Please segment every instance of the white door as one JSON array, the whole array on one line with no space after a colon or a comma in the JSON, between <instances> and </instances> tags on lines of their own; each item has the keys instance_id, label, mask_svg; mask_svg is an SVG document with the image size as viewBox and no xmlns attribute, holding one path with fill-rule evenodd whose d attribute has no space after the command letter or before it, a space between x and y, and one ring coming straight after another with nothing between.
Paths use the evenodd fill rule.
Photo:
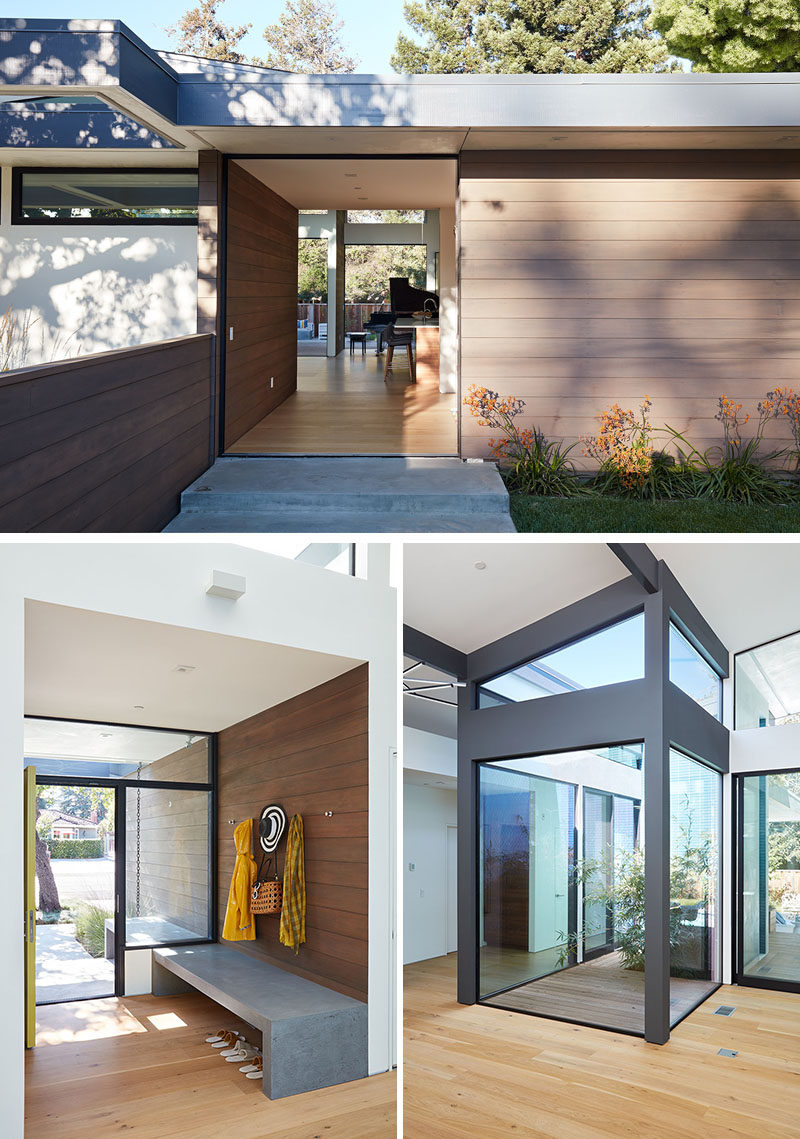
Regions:
<instances>
[{"instance_id":1,"label":"white door","mask_svg":"<svg viewBox=\"0 0 800 1139\"><path fill-rule=\"evenodd\" d=\"M446 826L446 917L447 921L446 940L447 953L455 952L458 948L457 929L457 826Z\"/></svg>"}]
</instances>

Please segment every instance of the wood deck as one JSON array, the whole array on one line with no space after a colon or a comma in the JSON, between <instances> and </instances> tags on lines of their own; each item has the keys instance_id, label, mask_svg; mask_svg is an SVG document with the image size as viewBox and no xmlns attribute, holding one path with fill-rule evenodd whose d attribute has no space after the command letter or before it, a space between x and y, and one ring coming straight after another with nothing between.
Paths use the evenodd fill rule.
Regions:
<instances>
[{"instance_id":1,"label":"wood deck","mask_svg":"<svg viewBox=\"0 0 800 1139\"><path fill-rule=\"evenodd\" d=\"M262 1095L260 1080L248 1080L203 1040L218 1027L240 1028L253 1041L253 1030L200 993L166 998L149 996L77 1002L37 1009L37 1047L26 1055L26 1136L54 1135L62 1139L103 1139L125 1132L152 1139L215 1139L228 1134L240 1139L308 1139L325 1134L326 1139L386 1139L396 1135L395 1073L389 1073L271 1102Z\"/></svg>"},{"instance_id":2,"label":"wood deck","mask_svg":"<svg viewBox=\"0 0 800 1139\"><path fill-rule=\"evenodd\" d=\"M644 1030L644 973L625 969L620 966L617 952L554 973L497 995L485 1002L497 1007L514 1009L543 1016L553 1016L641 1034ZM674 1023L712 991L713 985L707 982L676 978L670 978L670 1007L671 1019Z\"/></svg>"},{"instance_id":3,"label":"wood deck","mask_svg":"<svg viewBox=\"0 0 800 1139\"><path fill-rule=\"evenodd\" d=\"M352 358L348 349L334 358L304 356L298 359L298 390L229 447L227 454L324 454L457 455L456 395L440 393L434 382L409 383L408 371L399 352L396 356L396 364L386 384L383 376L384 356L376 357L371 343L364 357L357 348Z\"/></svg>"},{"instance_id":4,"label":"wood deck","mask_svg":"<svg viewBox=\"0 0 800 1139\"><path fill-rule=\"evenodd\" d=\"M747 975L766 980L800 982L800 933L777 933L773 931L769 935L769 950L766 955L749 966L746 970Z\"/></svg>"},{"instance_id":5,"label":"wood deck","mask_svg":"<svg viewBox=\"0 0 800 1139\"><path fill-rule=\"evenodd\" d=\"M456 954L405 967L404 1139L454 1139L474 1135L486 1139L506 1139L510 1135L548 1139L618 1139L622 1136L664 1139L788 1139L797 1135L800 1107L800 995L725 986L674 1029L670 1041L661 1048L634 1037L455 1002ZM737 1008L730 1018L712 1015L725 1002ZM739 1052L734 1059L716 1055L720 1047Z\"/></svg>"}]
</instances>

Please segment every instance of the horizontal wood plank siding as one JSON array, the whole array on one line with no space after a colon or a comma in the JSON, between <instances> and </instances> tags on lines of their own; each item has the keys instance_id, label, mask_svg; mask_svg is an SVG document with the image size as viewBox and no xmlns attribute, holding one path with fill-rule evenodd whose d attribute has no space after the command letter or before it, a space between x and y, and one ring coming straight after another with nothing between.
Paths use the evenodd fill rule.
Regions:
<instances>
[{"instance_id":1,"label":"horizontal wood plank siding","mask_svg":"<svg viewBox=\"0 0 800 1139\"><path fill-rule=\"evenodd\" d=\"M197 335L23 369L0 376L0 530L4 532L159 531L178 513L180 493L209 466L213 373L213 336Z\"/></svg>"},{"instance_id":2,"label":"horizontal wood plank siding","mask_svg":"<svg viewBox=\"0 0 800 1139\"><path fill-rule=\"evenodd\" d=\"M294 392L297 386L297 272L298 210L232 160L228 168L226 251L226 283L225 446L229 446Z\"/></svg>"},{"instance_id":3,"label":"horizontal wood plank siding","mask_svg":"<svg viewBox=\"0 0 800 1139\"><path fill-rule=\"evenodd\" d=\"M462 154L460 178L461 374L464 391L472 384L485 385L526 400L521 426L537 426L551 437L572 440L596 430L598 414L618 401L627 408L650 396L654 425L671 424L702 449L720 443L720 425L715 419L720 394L734 397L752 414L765 392L776 385L797 387L800 373L800 158L795 152L484 152ZM486 456L488 432L462 409L462 449L465 456ZM780 447L791 442L786 419L769 422L766 438Z\"/></svg>"},{"instance_id":4,"label":"horizontal wood plank siding","mask_svg":"<svg viewBox=\"0 0 800 1139\"><path fill-rule=\"evenodd\" d=\"M368 897L368 672L365 664L325 684L223 731L218 738L219 790L219 922L222 929L235 856L231 819L258 818L263 807L273 802L281 803L289 817L299 812L304 819L307 898L307 940L297 955L279 943L279 917L256 917L257 941L231 943L234 947L358 999L367 1000ZM285 839L277 852L281 879L285 863Z\"/></svg>"}]
</instances>

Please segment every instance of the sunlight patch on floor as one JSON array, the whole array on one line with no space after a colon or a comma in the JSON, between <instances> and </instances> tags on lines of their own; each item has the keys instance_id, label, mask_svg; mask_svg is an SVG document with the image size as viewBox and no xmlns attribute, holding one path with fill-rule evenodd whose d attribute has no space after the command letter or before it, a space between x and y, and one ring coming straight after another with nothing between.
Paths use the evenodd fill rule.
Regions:
<instances>
[{"instance_id":1,"label":"sunlight patch on floor","mask_svg":"<svg viewBox=\"0 0 800 1139\"><path fill-rule=\"evenodd\" d=\"M54 1005L37 1010L37 1026L36 1045L51 1045L115 1037L147 1032L147 1027L128 1011L122 1002L116 998L90 1000Z\"/></svg>"}]
</instances>

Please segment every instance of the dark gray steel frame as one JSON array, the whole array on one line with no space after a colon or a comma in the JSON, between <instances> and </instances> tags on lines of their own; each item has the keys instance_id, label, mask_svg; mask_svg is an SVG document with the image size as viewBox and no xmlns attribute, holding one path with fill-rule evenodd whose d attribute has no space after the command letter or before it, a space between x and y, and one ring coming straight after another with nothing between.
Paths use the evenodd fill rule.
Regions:
<instances>
[{"instance_id":1,"label":"dark gray steel frame","mask_svg":"<svg viewBox=\"0 0 800 1139\"><path fill-rule=\"evenodd\" d=\"M459 690L458 721L458 922L459 928L458 1001L467 1005L478 1002L477 904L478 886L477 811L477 764L482 761L530 756L644 740L645 748L644 796L646 872L645 895L645 1040L662 1045L669 1039L669 843L670 839L669 752L673 747L724 775L729 769L728 729L669 681L669 625L673 619L723 678L728 676L729 653L664 562L658 562L656 577L645 547L624 545L624 564L635 567L637 573L466 656L465 687ZM477 710L475 689L484 680L638 612L645 612L645 675L643 679L555 695L544 699ZM443 667L452 654L435 652L435 642L427 645L427 662ZM410 634L406 645L424 647Z\"/></svg>"}]
</instances>

